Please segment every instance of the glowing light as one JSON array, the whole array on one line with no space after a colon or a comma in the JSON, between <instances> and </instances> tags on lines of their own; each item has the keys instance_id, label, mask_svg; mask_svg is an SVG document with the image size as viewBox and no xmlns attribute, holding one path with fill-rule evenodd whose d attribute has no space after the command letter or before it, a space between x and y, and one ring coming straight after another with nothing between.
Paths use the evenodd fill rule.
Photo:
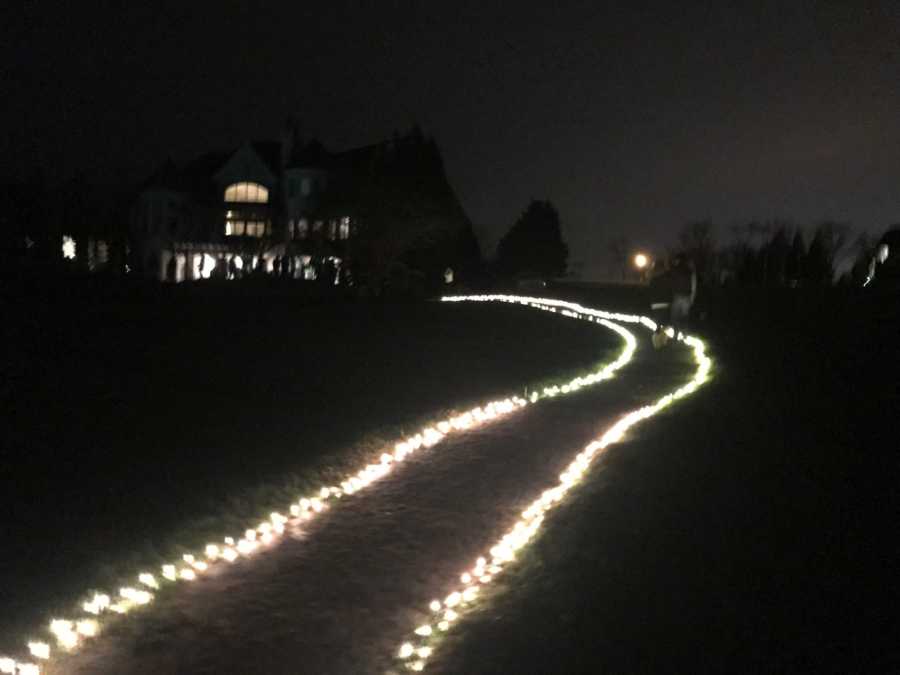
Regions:
<instances>
[{"instance_id":1,"label":"glowing light","mask_svg":"<svg viewBox=\"0 0 900 675\"><path fill-rule=\"evenodd\" d=\"M0 658L0 673L14 675L16 668L16 663L13 659L9 658Z\"/></svg>"},{"instance_id":2,"label":"glowing light","mask_svg":"<svg viewBox=\"0 0 900 675\"><path fill-rule=\"evenodd\" d=\"M44 660L50 659L50 645L46 643L38 641L28 642L28 649L32 656Z\"/></svg>"},{"instance_id":3,"label":"glowing light","mask_svg":"<svg viewBox=\"0 0 900 675\"><path fill-rule=\"evenodd\" d=\"M74 260L76 257L76 242L72 237L64 235L61 249L63 258L69 260Z\"/></svg>"},{"instance_id":4,"label":"glowing light","mask_svg":"<svg viewBox=\"0 0 900 675\"><path fill-rule=\"evenodd\" d=\"M649 261L648 256L642 253L639 253L634 256L634 264L636 268L640 269L644 269L648 265Z\"/></svg>"},{"instance_id":5,"label":"glowing light","mask_svg":"<svg viewBox=\"0 0 900 675\"><path fill-rule=\"evenodd\" d=\"M99 631L99 625L97 621L92 619L86 619L84 620L79 620L76 625L76 630L79 635L86 637L95 637Z\"/></svg>"},{"instance_id":6,"label":"glowing light","mask_svg":"<svg viewBox=\"0 0 900 675\"><path fill-rule=\"evenodd\" d=\"M216 264L216 259L212 256L206 253L202 254L202 262L199 269L200 275L203 279L209 279Z\"/></svg>"},{"instance_id":7,"label":"glowing light","mask_svg":"<svg viewBox=\"0 0 900 675\"><path fill-rule=\"evenodd\" d=\"M617 371L629 362L636 346L635 338L626 330L609 320L640 323L653 330L656 324L646 318L602 312L556 301L512 296L477 296L469 299L513 302L574 318L586 319L603 325L619 334L626 341L623 350L614 361L593 372L576 377L570 381L533 392L527 399L517 396L489 401L471 409L425 426L419 432L398 441L376 454L374 460L333 486L324 486L288 507L290 516L300 522L313 518L328 507L328 502L359 491L388 475L408 457L425 448L434 447L450 434L474 428L509 415L522 408L545 399L576 392L584 387L610 379ZM224 547L209 543L202 554L185 554L182 559L187 567L165 564L160 567L162 578L170 582L195 581L197 574L222 560L234 564L240 555L248 556L262 550L261 545L274 543L285 531L289 518L273 511L268 521L245 531L243 538L224 537ZM94 616L107 612L124 615L134 608L154 601L153 594L128 588L120 592L120 598L113 604L107 594L98 593L81 607L84 611ZM207 276L216 262L210 255L191 255L196 277ZM468 584L484 584L492 579L484 559L469 574ZM477 596L477 585L467 587L447 597L453 605L469 602ZM90 629L78 630L76 620L76 630L62 633L63 644L69 644L93 636ZM144 586L157 590L160 582L150 573L141 573L137 579ZM442 619L435 624L439 630L446 630L450 620ZM495 562L511 559L504 548L500 559ZM433 631L432 625L425 625L420 630ZM444 298L445 302L465 298Z\"/></svg>"},{"instance_id":8,"label":"glowing light","mask_svg":"<svg viewBox=\"0 0 900 675\"><path fill-rule=\"evenodd\" d=\"M159 585L155 578L152 574L146 573L141 573L138 578L140 583L154 589L158 589Z\"/></svg>"},{"instance_id":9,"label":"glowing light","mask_svg":"<svg viewBox=\"0 0 900 675\"><path fill-rule=\"evenodd\" d=\"M434 615L448 607L438 622L438 630L446 631L458 615L452 607L473 602L478 585L469 585L474 576L480 585L488 584L516 559L516 554L534 538L544 520L545 514L561 502L572 488L576 486L594 458L608 446L621 440L632 426L657 414L678 400L693 393L709 378L712 362L706 354L704 343L697 338L672 331L672 337L691 349L696 367L694 374L687 383L649 404L628 412L611 425L600 437L587 445L560 475L558 484L544 491L521 513L521 517L490 549L490 565L484 556L478 557L473 567L463 572L459 577L464 586L447 595L443 604L432 602L428 607ZM568 316L602 323L624 335L630 333L608 321L613 320L639 324L652 331L657 329L656 323L646 317L612 314L561 301L498 295L444 297L443 301L495 301L520 303ZM415 629L416 640L409 643L415 650L430 649L431 625L425 624ZM555 396L561 391L567 393L564 388L549 387L542 392L547 396ZM634 337L630 341L626 340L630 349L625 360L629 360L634 349ZM406 667L419 666L416 670L424 669L425 661L418 661Z\"/></svg>"},{"instance_id":10,"label":"glowing light","mask_svg":"<svg viewBox=\"0 0 900 675\"><path fill-rule=\"evenodd\" d=\"M415 650L412 644L407 642L400 646L398 653L399 658L404 659L408 658L412 656Z\"/></svg>"},{"instance_id":11,"label":"glowing light","mask_svg":"<svg viewBox=\"0 0 900 675\"><path fill-rule=\"evenodd\" d=\"M96 615L108 608L110 604L110 597L105 594L95 594L92 600L83 604L84 611Z\"/></svg>"}]
</instances>

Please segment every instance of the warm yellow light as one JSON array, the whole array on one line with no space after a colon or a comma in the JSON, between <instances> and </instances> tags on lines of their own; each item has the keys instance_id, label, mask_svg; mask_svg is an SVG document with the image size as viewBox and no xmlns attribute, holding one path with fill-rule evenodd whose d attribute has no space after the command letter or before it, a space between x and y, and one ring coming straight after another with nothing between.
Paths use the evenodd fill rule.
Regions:
<instances>
[{"instance_id":1,"label":"warm yellow light","mask_svg":"<svg viewBox=\"0 0 900 675\"><path fill-rule=\"evenodd\" d=\"M584 387L608 380L629 361L636 347L636 340L627 330L612 322L639 323L654 331L656 324L645 317L604 312L557 300L498 295L448 298L443 300L499 301L515 303L577 319L599 323L622 336L626 344L618 358L598 370L576 377L568 382L531 392L527 399L515 396L494 400L423 427L420 431L381 450L372 461L334 486L323 487L289 506L288 511L296 523L311 519L328 508L333 500L356 492L390 474L407 457L423 449L435 446L450 434L471 429L511 414L522 408L547 399L576 392ZM516 528L495 547L490 565L482 557L472 570L463 572L459 580L465 585L449 594L444 602L435 601L430 609L437 614L431 623L420 626L416 632L419 638L427 638L435 630L446 631L457 615L450 607L461 606L474 600L481 584L489 583L493 575L500 572L504 563L514 560L516 552L533 534L543 517L543 512L561 500L565 490L548 490L545 499L522 512L526 526ZM224 537L224 545L208 544L202 552L184 554L181 561L188 566L166 564L161 566L161 580L146 572L136 575L142 586L156 590L163 579L174 583L191 581L220 561L235 562L241 555L248 556L265 550L265 544L273 543L283 534L290 519L274 511L269 519L255 528L245 530L243 538ZM107 594L97 593L81 607L89 615L99 615L105 612L124 614L139 606L152 602L154 594L125 586L114 604ZM96 633L100 625L92 620L76 619L74 623L57 623L56 641L65 648L71 648ZM210 272L214 262L211 256L193 255L196 276ZM566 489L577 481L587 466L582 461L564 472ZM34 641L28 648L34 657L49 659L49 644ZM22 675L32 666L5 657L0 662L4 667L14 662ZM410 664L417 669L424 669L424 661L420 660ZM428 646L417 644L417 650Z\"/></svg>"},{"instance_id":2,"label":"warm yellow light","mask_svg":"<svg viewBox=\"0 0 900 675\"><path fill-rule=\"evenodd\" d=\"M449 607L461 606L459 611L464 611L467 604L475 600L478 587L489 583L516 559L516 553L534 537L543 521L546 513L560 503L588 469L593 458L608 446L621 440L632 426L660 412L676 401L696 391L709 377L712 362L706 354L703 341L674 331L672 337L691 349L696 367L693 377L685 384L653 402L623 415L597 439L588 444L560 474L558 484L543 491L521 514L521 518L489 551L491 558L479 557L471 570L464 571L459 578L465 586L451 592L442 603L433 602L429 607L433 614L447 606L443 617L432 616L439 630L446 631L459 614ZM603 312L565 301L502 295L444 297L443 301L497 301L521 304L570 317L599 323L619 333L626 340L626 348L620 358L601 372L606 378L629 361L635 349L636 341L631 333L611 320L640 324L652 332L657 329L656 323L647 317ZM431 655L431 626L426 624L414 629L416 638L410 643L417 652L426 648ZM566 385L545 388L542 396L551 397L568 393L597 379L577 378ZM426 663L422 660L406 664L409 669L424 670ZM643 262L634 261L639 268L650 262L642 253Z\"/></svg>"},{"instance_id":3,"label":"warm yellow light","mask_svg":"<svg viewBox=\"0 0 900 675\"><path fill-rule=\"evenodd\" d=\"M649 261L648 256L642 253L639 253L634 256L634 265L639 269L644 269L648 265Z\"/></svg>"}]
</instances>

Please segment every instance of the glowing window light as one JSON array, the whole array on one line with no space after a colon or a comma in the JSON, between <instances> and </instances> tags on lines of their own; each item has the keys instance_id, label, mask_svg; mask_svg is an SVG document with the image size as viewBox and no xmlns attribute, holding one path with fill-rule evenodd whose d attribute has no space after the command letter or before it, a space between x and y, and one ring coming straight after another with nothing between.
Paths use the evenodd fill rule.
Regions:
<instances>
[{"instance_id":1,"label":"glowing window light","mask_svg":"<svg viewBox=\"0 0 900 675\"><path fill-rule=\"evenodd\" d=\"M226 188L224 195L224 202L245 203L267 203L269 199L269 192L266 187L257 183L249 182L240 182L231 185Z\"/></svg>"},{"instance_id":2,"label":"glowing window light","mask_svg":"<svg viewBox=\"0 0 900 675\"><path fill-rule=\"evenodd\" d=\"M316 497L302 498L289 509L293 516L298 510L302 519L309 519L326 508L324 501L357 491L388 474L396 463L423 447L431 447L442 440L449 432L468 429L512 412L547 397L576 391L582 387L608 379L630 360L636 344L634 337L626 330L605 319L625 317L621 320L641 323L654 330L656 324L648 319L589 310L573 305L577 309L564 309L559 312L565 315L600 323L620 334L627 343L616 360L597 371L576 378L560 387L553 387L537 397L533 396L528 400L516 397L492 401L426 427L420 432L394 445L394 454L382 453L377 462L367 465L356 474L341 482L341 488L331 487L320 489ZM96 615L106 611L124 615L135 607L152 602L154 595L131 588L120 591L123 599L111 604L108 594L95 594L93 599L82 606L85 612ZM247 530L244 537L237 542L231 537L224 538L225 547L221 557L228 562L234 562L239 554L250 555L260 547L255 530ZM197 578L195 570L205 571L209 565L186 553L184 560L193 566L179 570L174 565L166 564L161 567L163 578L171 582L191 581ZM477 299L502 299L553 312L558 311L551 300L538 300L513 296L486 297ZM283 533L287 518L274 512L270 516L273 526L266 532L267 538ZM468 588L461 592L461 599L452 593L452 603L469 602L476 596L477 588ZM457 614L449 608L445 617L436 623L437 630L446 631ZM482 583L487 583L491 577L485 573L486 560L479 559L474 572ZM79 634L65 632L62 640L63 644L77 642ZM420 631L431 633L434 629L430 624L420 627ZM193 264L199 267L201 255L193 255ZM39 652L41 643L32 643ZM420 670L425 662L418 660ZM500 569L493 565L487 569ZM443 298L450 301L458 298Z\"/></svg>"},{"instance_id":3,"label":"glowing window light","mask_svg":"<svg viewBox=\"0 0 900 675\"><path fill-rule=\"evenodd\" d=\"M522 512L520 520L490 549L491 565L483 556L478 558L471 571L466 571L460 577L464 584L473 574L482 585L489 583L495 575L503 572L507 564L515 560L515 554L533 538L544 519L544 514L561 501L569 490L576 485L594 457L608 446L622 439L630 427L655 415L679 399L691 394L708 380L712 362L705 352L705 345L700 339L680 333L675 337L692 350L696 371L687 383L649 404L623 415L598 439L589 443L560 475L558 485L543 492ZM600 312L582 313L579 306L557 301L534 301L527 299L528 305L555 312L562 305L567 308L559 313L593 321L605 321L609 314ZM412 654L424 648L431 654L429 640L432 633L430 623L415 628L418 646L413 642L404 643L412 647ZM442 604L459 604L457 599L461 591L463 603L472 602L477 595L469 592L475 587L469 586L463 589L451 592ZM470 298L443 298L449 301L459 301L463 299L483 300L487 297L506 302L524 302L515 296L474 296ZM653 321L644 317L627 316L624 320L643 325L652 331L657 327ZM449 628L452 609L448 609L437 627L443 632ZM425 660L405 664L409 670L420 671L425 667ZM442 610L440 604L433 601L429 606L433 615Z\"/></svg>"},{"instance_id":4,"label":"glowing window light","mask_svg":"<svg viewBox=\"0 0 900 675\"><path fill-rule=\"evenodd\" d=\"M63 236L63 239L61 249L63 258L69 260L76 260L76 242L71 236Z\"/></svg>"},{"instance_id":5,"label":"glowing window light","mask_svg":"<svg viewBox=\"0 0 900 675\"><path fill-rule=\"evenodd\" d=\"M202 262L200 263L199 270L200 276L204 279L209 279L216 263L216 259L212 256L206 253L202 254Z\"/></svg>"}]
</instances>

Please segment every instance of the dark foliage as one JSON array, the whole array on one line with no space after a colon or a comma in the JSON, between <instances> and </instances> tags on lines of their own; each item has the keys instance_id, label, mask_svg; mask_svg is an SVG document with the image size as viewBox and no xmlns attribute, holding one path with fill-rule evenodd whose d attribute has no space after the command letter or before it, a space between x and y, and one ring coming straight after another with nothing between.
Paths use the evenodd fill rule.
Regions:
<instances>
[{"instance_id":1,"label":"dark foliage","mask_svg":"<svg viewBox=\"0 0 900 675\"><path fill-rule=\"evenodd\" d=\"M562 237L559 215L556 209L550 201L533 200L524 212L499 242L497 250L497 268L500 275L507 278L552 278L564 275L567 267L568 249Z\"/></svg>"}]
</instances>

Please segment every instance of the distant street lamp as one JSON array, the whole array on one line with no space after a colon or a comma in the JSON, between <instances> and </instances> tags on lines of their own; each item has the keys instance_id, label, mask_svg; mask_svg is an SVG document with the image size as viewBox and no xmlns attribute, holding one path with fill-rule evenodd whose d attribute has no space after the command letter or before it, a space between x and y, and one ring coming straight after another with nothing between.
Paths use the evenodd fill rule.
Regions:
<instances>
[{"instance_id":1,"label":"distant street lamp","mask_svg":"<svg viewBox=\"0 0 900 675\"><path fill-rule=\"evenodd\" d=\"M634 256L634 264L637 269L642 270L646 268L649 263L649 257L645 254L639 253Z\"/></svg>"}]
</instances>

